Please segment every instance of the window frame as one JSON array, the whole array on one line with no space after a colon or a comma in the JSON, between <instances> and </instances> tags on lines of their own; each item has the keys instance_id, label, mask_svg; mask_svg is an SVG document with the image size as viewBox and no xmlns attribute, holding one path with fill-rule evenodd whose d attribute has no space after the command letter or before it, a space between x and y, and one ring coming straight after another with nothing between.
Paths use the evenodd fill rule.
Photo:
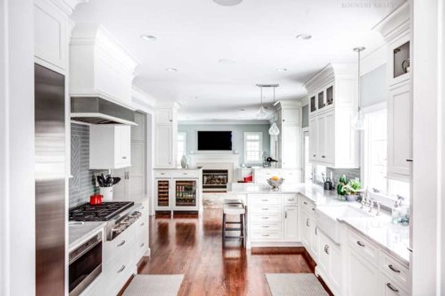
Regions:
<instances>
[{"instance_id":1,"label":"window frame","mask_svg":"<svg viewBox=\"0 0 445 296\"><path fill-rule=\"evenodd\" d=\"M244 163L251 164L258 163L262 163L263 139L263 132L244 132L244 137L243 142L244 144L243 149ZM255 142L259 142L259 158L256 160L248 160L247 155L248 154L247 145L248 142L254 142L254 141L250 140L249 140L246 138L250 135L259 135L259 140L256 141Z\"/></svg>"},{"instance_id":2,"label":"window frame","mask_svg":"<svg viewBox=\"0 0 445 296\"><path fill-rule=\"evenodd\" d=\"M176 150L177 158L177 165L181 166L181 160L183 155L187 155L187 132L179 132L178 130L177 135L177 140L176 138L177 147L177 152ZM180 150L179 149L179 139L180 135L183 135L184 137L184 150L182 155L179 155Z\"/></svg>"}]
</instances>

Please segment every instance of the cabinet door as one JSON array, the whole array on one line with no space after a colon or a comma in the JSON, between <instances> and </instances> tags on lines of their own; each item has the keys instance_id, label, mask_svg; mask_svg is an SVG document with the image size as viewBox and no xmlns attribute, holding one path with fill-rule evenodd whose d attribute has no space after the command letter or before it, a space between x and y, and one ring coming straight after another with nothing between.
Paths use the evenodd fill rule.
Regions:
<instances>
[{"instance_id":1,"label":"cabinet door","mask_svg":"<svg viewBox=\"0 0 445 296\"><path fill-rule=\"evenodd\" d=\"M325 235L321 232L319 232L319 253L318 268L320 268L325 278L325 281L333 292L339 291L342 278L342 263L341 252L340 248Z\"/></svg>"},{"instance_id":2,"label":"cabinet door","mask_svg":"<svg viewBox=\"0 0 445 296\"><path fill-rule=\"evenodd\" d=\"M285 206L284 209L284 239L287 240L297 240L298 238L298 207L296 206Z\"/></svg>"},{"instance_id":3,"label":"cabinet door","mask_svg":"<svg viewBox=\"0 0 445 296\"><path fill-rule=\"evenodd\" d=\"M175 199L175 209L186 209L188 210L197 209L197 180L175 180L175 189L174 193Z\"/></svg>"},{"instance_id":4,"label":"cabinet door","mask_svg":"<svg viewBox=\"0 0 445 296\"><path fill-rule=\"evenodd\" d=\"M173 130L171 125L157 125L155 133L155 166L159 168L165 168L174 167L174 164L172 164L172 136Z\"/></svg>"},{"instance_id":5,"label":"cabinet door","mask_svg":"<svg viewBox=\"0 0 445 296\"><path fill-rule=\"evenodd\" d=\"M319 240L318 229L316 226L315 219L311 217L309 217L309 222L310 242L310 248L312 253L314 257L313 259L317 261L319 256Z\"/></svg>"},{"instance_id":6,"label":"cabinet door","mask_svg":"<svg viewBox=\"0 0 445 296\"><path fill-rule=\"evenodd\" d=\"M312 117L310 120L309 125L309 138L310 136L309 145L309 158L311 161L315 161L319 158L317 157L318 151L318 122L316 117Z\"/></svg>"},{"instance_id":7,"label":"cabinet door","mask_svg":"<svg viewBox=\"0 0 445 296\"><path fill-rule=\"evenodd\" d=\"M282 168L297 168L297 159L300 153L299 146L300 148L299 140L300 136L299 129L296 124L292 123L283 123L281 128L282 130L282 137L283 141L281 143L281 151L282 149L281 156Z\"/></svg>"},{"instance_id":8,"label":"cabinet door","mask_svg":"<svg viewBox=\"0 0 445 296\"><path fill-rule=\"evenodd\" d=\"M334 112L330 112L324 115L325 119L324 131L325 139L324 146L325 150L321 157L325 156L325 161L329 163L334 163L335 161L335 117Z\"/></svg>"},{"instance_id":9,"label":"cabinet door","mask_svg":"<svg viewBox=\"0 0 445 296\"><path fill-rule=\"evenodd\" d=\"M388 105L388 173L390 176L397 177L408 178L410 174L410 168L408 160L412 158L412 102L411 98L410 85L406 83L406 85L390 90Z\"/></svg>"},{"instance_id":10,"label":"cabinet door","mask_svg":"<svg viewBox=\"0 0 445 296\"><path fill-rule=\"evenodd\" d=\"M301 214L301 221L300 223L302 231L302 242L304 246L308 249L310 248L310 238L311 240L310 225L309 217L307 213L308 212L302 211Z\"/></svg>"},{"instance_id":11,"label":"cabinet door","mask_svg":"<svg viewBox=\"0 0 445 296\"><path fill-rule=\"evenodd\" d=\"M327 132L326 127L326 118L323 114L323 116L319 116L317 121L318 123L318 133L317 137L318 147L318 153L317 158L322 161L326 161L326 136Z\"/></svg>"},{"instance_id":12,"label":"cabinet door","mask_svg":"<svg viewBox=\"0 0 445 296\"><path fill-rule=\"evenodd\" d=\"M126 167L131 166L131 126L115 126L115 148L116 146L115 161L116 167Z\"/></svg>"},{"instance_id":13,"label":"cabinet door","mask_svg":"<svg viewBox=\"0 0 445 296\"><path fill-rule=\"evenodd\" d=\"M378 287L378 276L379 276L377 268L370 263L359 254L353 250L349 249L348 260L347 265L348 281L348 291L347 295L352 295L371 296L380 295Z\"/></svg>"},{"instance_id":14,"label":"cabinet door","mask_svg":"<svg viewBox=\"0 0 445 296\"><path fill-rule=\"evenodd\" d=\"M167 109L167 108L165 109L157 109L155 115L155 120L156 124L170 124L172 121L172 113L173 113L172 109Z\"/></svg>"}]
</instances>

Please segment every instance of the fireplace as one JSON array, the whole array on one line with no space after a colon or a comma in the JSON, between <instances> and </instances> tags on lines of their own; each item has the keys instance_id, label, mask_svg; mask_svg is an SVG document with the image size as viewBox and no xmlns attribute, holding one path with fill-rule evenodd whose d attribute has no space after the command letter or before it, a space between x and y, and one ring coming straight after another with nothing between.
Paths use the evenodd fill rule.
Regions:
<instances>
[{"instance_id":1,"label":"fireplace","mask_svg":"<svg viewBox=\"0 0 445 296\"><path fill-rule=\"evenodd\" d=\"M228 170L222 169L204 169L203 172L203 190L206 191L226 191L227 189L227 185L229 177L229 173Z\"/></svg>"}]
</instances>

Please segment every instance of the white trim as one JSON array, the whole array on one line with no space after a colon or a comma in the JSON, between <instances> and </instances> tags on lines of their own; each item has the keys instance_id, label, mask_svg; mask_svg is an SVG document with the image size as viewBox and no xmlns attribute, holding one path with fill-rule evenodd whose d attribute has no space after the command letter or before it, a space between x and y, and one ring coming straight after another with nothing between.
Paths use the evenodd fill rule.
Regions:
<instances>
[{"instance_id":1,"label":"white trim","mask_svg":"<svg viewBox=\"0 0 445 296\"><path fill-rule=\"evenodd\" d=\"M371 52L367 55L361 59L360 66L360 75L362 76L370 72L387 63L388 55L388 47L386 43L384 43L378 48Z\"/></svg>"},{"instance_id":2,"label":"white trim","mask_svg":"<svg viewBox=\"0 0 445 296\"><path fill-rule=\"evenodd\" d=\"M115 117L107 115L100 113L71 113L71 118L79 117L83 118L82 117L90 118L88 117L98 117L117 122L122 124L129 125L137 125L136 123L122 119Z\"/></svg>"}]
</instances>

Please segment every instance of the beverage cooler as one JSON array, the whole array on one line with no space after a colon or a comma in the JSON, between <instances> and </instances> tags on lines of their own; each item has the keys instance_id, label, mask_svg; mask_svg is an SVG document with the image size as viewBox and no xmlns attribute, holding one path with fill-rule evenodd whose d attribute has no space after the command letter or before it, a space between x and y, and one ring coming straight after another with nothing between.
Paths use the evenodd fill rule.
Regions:
<instances>
[{"instance_id":1,"label":"beverage cooler","mask_svg":"<svg viewBox=\"0 0 445 296\"><path fill-rule=\"evenodd\" d=\"M164 177L155 179L155 197L156 195L155 208L156 211L199 211L199 179L187 178L172 178Z\"/></svg>"}]
</instances>

